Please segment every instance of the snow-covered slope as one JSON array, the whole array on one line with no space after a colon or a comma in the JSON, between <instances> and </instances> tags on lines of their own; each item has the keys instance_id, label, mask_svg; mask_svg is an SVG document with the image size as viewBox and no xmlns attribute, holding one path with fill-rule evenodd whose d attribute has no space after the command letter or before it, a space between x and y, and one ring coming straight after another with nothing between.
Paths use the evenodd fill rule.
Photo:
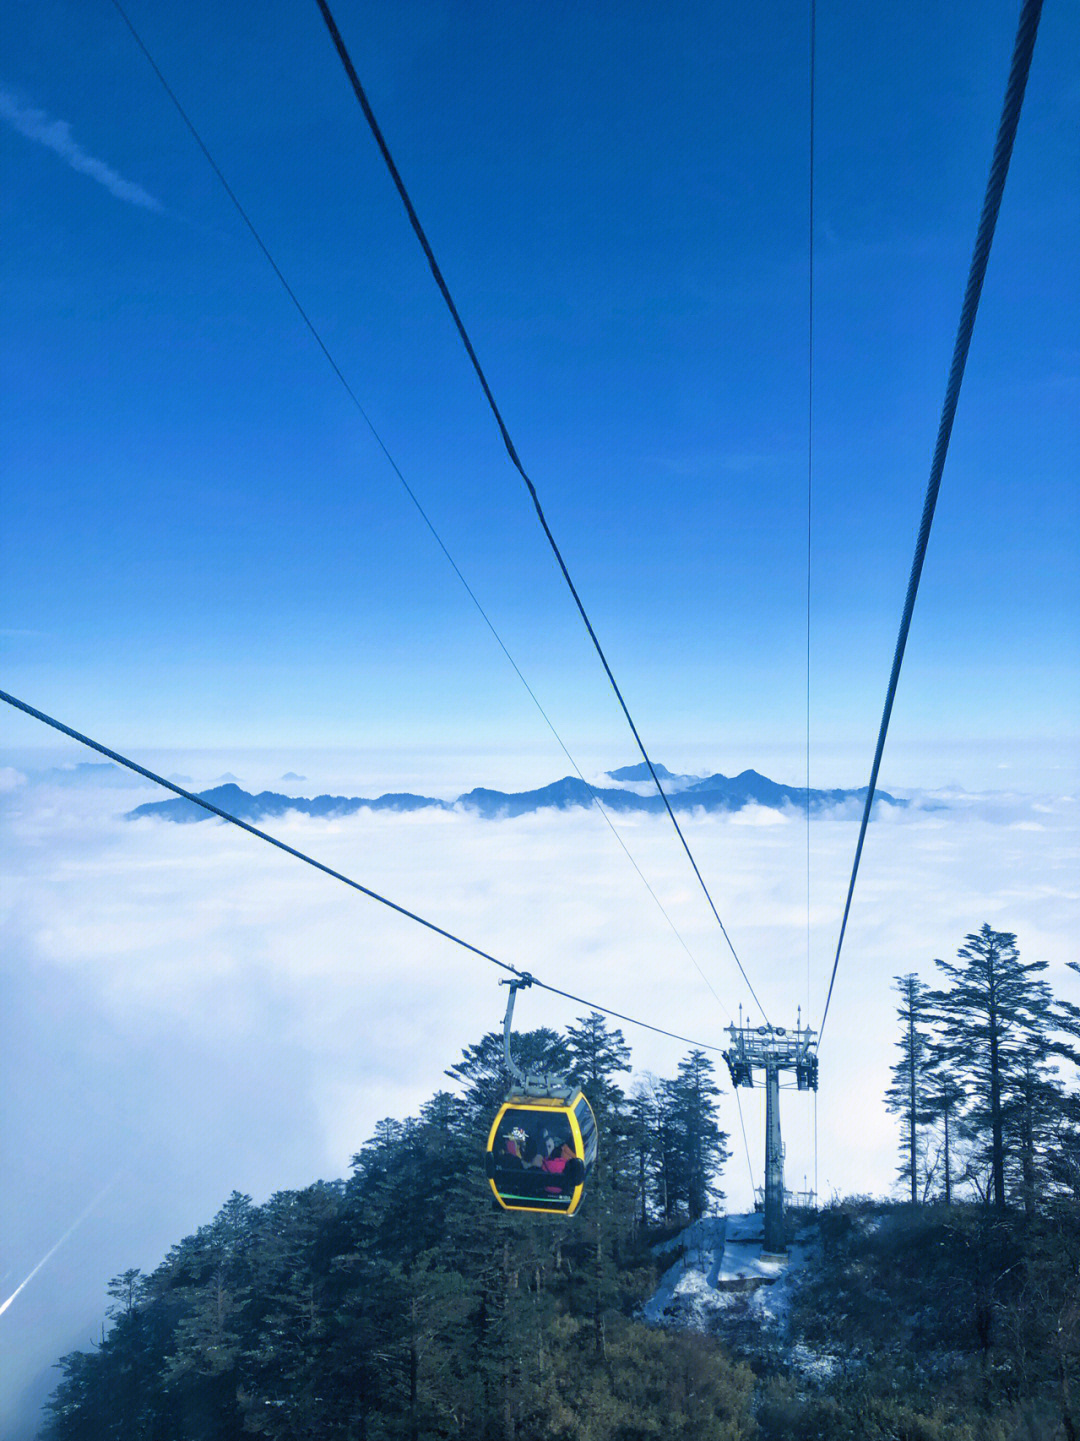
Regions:
<instances>
[{"instance_id":1,"label":"snow-covered slope","mask_svg":"<svg viewBox=\"0 0 1080 1441\"><path fill-rule=\"evenodd\" d=\"M678 1258L664 1274L656 1291L642 1309L642 1318L651 1324L722 1335L737 1325L744 1333L748 1322L759 1327L763 1342L784 1347L790 1303L808 1264L812 1265L819 1248L816 1227L802 1230L789 1248L787 1260L763 1259L761 1213L702 1218L656 1248L656 1254L678 1253ZM826 1376L836 1367L835 1358L811 1354L804 1346L792 1346L788 1359L796 1370Z\"/></svg>"}]
</instances>

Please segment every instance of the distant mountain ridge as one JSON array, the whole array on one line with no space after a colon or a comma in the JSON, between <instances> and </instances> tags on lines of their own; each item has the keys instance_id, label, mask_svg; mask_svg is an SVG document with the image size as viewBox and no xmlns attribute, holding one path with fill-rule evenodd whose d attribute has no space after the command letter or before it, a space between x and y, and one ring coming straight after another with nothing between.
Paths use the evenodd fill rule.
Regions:
<instances>
[{"instance_id":1,"label":"distant mountain ridge","mask_svg":"<svg viewBox=\"0 0 1080 1441\"><path fill-rule=\"evenodd\" d=\"M626 766L605 773L609 779L626 782L647 781L652 778L648 766L644 761L635 765ZM658 777L662 780L680 780L688 778L676 776L660 763L654 763L653 769Z\"/></svg>"},{"instance_id":2,"label":"distant mountain ridge","mask_svg":"<svg viewBox=\"0 0 1080 1441\"><path fill-rule=\"evenodd\" d=\"M577 776L568 776L537 789L514 793L477 787L450 802L410 793L391 793L372 798L322 795L311 798L293 797L269 791L253 795L232 782L198 793L203 799L237 817L252 822L293 812L319 817L349 815L363 809L408 812L428 808L441 810L462 809L489 819L511 818L545 809L567 810L591 805L595 795L611 812L662 812L665 805L659 794L643 795L618 787L591 787ZM701 808L709 812L737 811L749 805L803 811L809 802L811 813L852 802L865 804L866 788L818 790L782 785L750 769L730 778L718 773L705 778L675 777L663 767L656 766L660 777L690 783L668 796L673 810L686 812ZM127 814L128 819L154 817L181 823L208 819L211 814L189 800L180 799L142 804ZM610 779L638 782L642 765L607 773ZM908 803L878 790L875 801L903 807Z\"/></svg>"}]
</instances>

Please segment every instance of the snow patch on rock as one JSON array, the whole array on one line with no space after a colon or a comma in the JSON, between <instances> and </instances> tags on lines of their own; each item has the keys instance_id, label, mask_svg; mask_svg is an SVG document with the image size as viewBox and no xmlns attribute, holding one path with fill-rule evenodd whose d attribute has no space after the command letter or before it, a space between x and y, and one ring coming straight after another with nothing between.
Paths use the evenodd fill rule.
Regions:
<instances>
[{"instance_id":1,"label":"snow patch on rock","mask_svg":"<svg viewBox=\"0 0 1080 1441\"><path fill-rule=\"evenodd\" d=\"M658 1256L679 1252L678 1258L664 1274L654 1295L642 1307L642 1318L650 1324L708 1332L722 1331L724 1319L734 1307L756 1319L763 1336L782 1342L786 1336L793 1296L808 1263L812 1264L819 1246L815 1227L800 1232L783 1259L762 1254L762 1215L754 1212L723 1217L704 1217L653 1249ZM791 1347L790 1361L794 1369L809 1379L827 1379L839 1365L835 1358L798 1345Z\"/></svg>"}]
</instances>

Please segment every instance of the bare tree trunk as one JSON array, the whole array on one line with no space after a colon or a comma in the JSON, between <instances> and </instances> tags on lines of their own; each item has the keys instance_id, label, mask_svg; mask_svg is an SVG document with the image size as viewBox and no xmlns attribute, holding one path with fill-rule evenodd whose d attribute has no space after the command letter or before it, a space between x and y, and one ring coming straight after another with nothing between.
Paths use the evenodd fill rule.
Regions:
<instances>
[{"instance_id":1,"label":"bare tree trunk","mask_svg":"<svg viewBox=\"0 0 1080 1441\"><path fill-rule=\"evenodd\" d=\"M911 1189L911 1203L914 1208L918 1203L917 1170L916 1066L915 1043L914 1002L909 994L908 1010L909 1053L908 1057L909 1073L909 1158Z\"/></svg>"},{"instance_id":2,"label":"bare tree trunk","mask_svg":"<svg viewBox=\"0 0 1080 1441\"><path fill-rule=\"evenodd\" d=\"M1068 1342L1076 1340L1077 1323L1080 1318L1080 1309L1074 1299L1059 1312L1056 1333L1056 1343L1061 1402L1062 1421L1067 1441L1080 1441L1080 1429L1073 1411L1067 1353Z\"/></svg>"},{"instance_id":3,"label":"bare tree trunk","mask_svg":"<svg viewBox=\"0 0 1080 1441\"><path fill-rule=\"evenodd\" d=\"M514 1360L508 1346L504 1370L503 1405L503 1427L504 1441L514 1441L516 1434L516 1421L513 1404L514 1386ZM504 1293L503 1297L504 1327L508 1325L510 1308L511 1270L509 1240L505 1240L503 1250Z\"/></svg>"},{"instance_id":4,"label":"bare tree trunk","mask_svg":"<svg viewBox=\"0 0 1080 1441\"><path fill-rule=\"evenodd\" d=\"M602 1359L606 1353L604 1324L602 1310L602 1288L603 1266L602 1231L602 1215L599 1195L596 1199L596 1245L595 1249L596 1285L594 1304L594 1342L595 1354Z\"/></svg>"},{"instance_id":5,"label":"bare tree trunk","mask_svg":"<svg viewBox=\"0 0 1080 1441\"><path fill-rule=\"evenodd\" d=\"M997 1012L995 974L993 968L997 958L995 954L990 961L989 980L990 984L989 1003L990 1069L993 1191L995 1207L1000 1210L1005 1209L1004 1151L999 1044L999 1028Z\"/></svg>"},{"instance_id":6,"label":"bare tree trunk","mask_svg":"<svg viewBox=\"0 0 1080 1441\"><path fill-rule=\"evenodd\" d=\"M1029 1068L1025 1075L1023 1113L1024 1117L1021 1141L1022 1147L1022 1166L1025 1218L1029 1221L1033 1218L1035 1207L1034 1140L1033 1130L1034 1122L1032 1097L1033 1079Z\"/></svg>"},{"instance_id":7,"label":"bare tree trunk","mask_svg":"<svg viewBox=\"0 0 1080 1441\"><path fill-rule=\"evenodd\" d=\"M1080 1441L1080 1433L1073 1418L1071 1405L1070 1388L1067 1365L1063 1348L1059 1346L1058 1351L1058 1358L1062 1403L1062 1419L1067 1441Z\"/></svg>"},{"instance_id":8,"label":"bare tree trunk","mask_svg":"<svg viewBox=\"0 0 1080 1441\"><path fill-rule=\"evenodd\" d=\"M417 1303L414 1295L410 1307L411 1330L409 1352L409 1429L410 1441L418 1441L419 1433L419 1426L417 1410L418 1400L418 1350L416 1338L417 1310Z\"/></svg>"},{"instance_id":9,"label":"bare tree trunk","mask_svg":"<svg viewBox=\"0 0 1080 1441\"><path fill-rule=\"evenodd\" d=\"M646 1164L644 1144L639 1148L639 1177L640 1199L640 1221L641 1229L644 1230L647 1224Z\"/></svg>"}]
</instances>

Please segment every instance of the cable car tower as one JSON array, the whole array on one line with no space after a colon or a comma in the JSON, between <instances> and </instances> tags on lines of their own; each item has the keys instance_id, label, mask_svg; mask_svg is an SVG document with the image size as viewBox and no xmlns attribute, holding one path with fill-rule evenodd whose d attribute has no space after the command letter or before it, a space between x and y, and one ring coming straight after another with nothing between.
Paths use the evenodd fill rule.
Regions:
<instances>
[{"instance_id":1,"label":"cable car tower","mask_svg":"<svg viewBox=\"0 0 1080 1441\"><path fill-rule=\"evenodd\" d=\"M734 1086L754 1087L754 1070L763 1070L766 1093L766 1127L763 1252L783 1257L787 1250L784 1229L784 1151L781 1138L779 1095L781 1070L794 1071L798 1090L818 1090L818 1059L812 1048L817 1033L801 1026L801 1006L797 1026L792 1030L779 1026L743 1024L740 1005L740 1022L727 1027L732 1045L724 1054Z\"/></svg>"}]
</instances>

